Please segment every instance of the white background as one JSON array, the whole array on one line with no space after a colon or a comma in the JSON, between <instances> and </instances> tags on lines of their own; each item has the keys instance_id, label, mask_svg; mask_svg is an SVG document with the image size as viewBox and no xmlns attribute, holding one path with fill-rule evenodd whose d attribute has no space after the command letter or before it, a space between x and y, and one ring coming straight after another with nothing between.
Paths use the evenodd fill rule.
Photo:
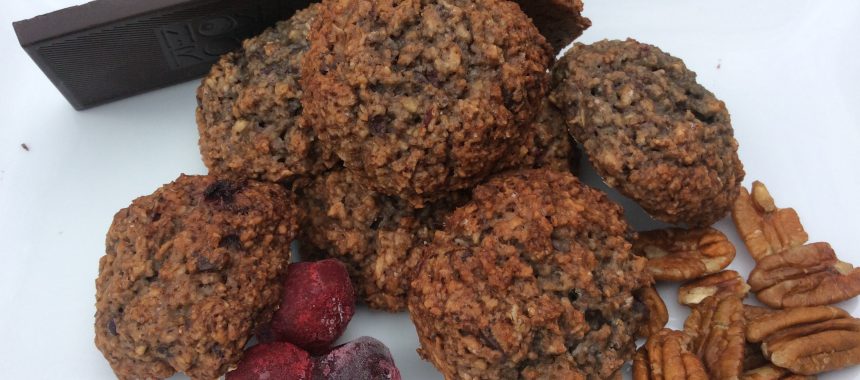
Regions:
<instances>
[{"instance_id":1,"label":"white background","mask_svg":"<svg viewBox=\"0 0 860 380\"><path fill-rule=\"evenodd\" d=\"M0 266L0 379L111 379L111 369L93 344L94 285L99 257L104 253L104 237L114 213L138 196L147 194L183 173L205 173L199 156L194 115L196 82L187 83L82 112L75 112L18 45L10 22L75 4L77 0L43 0L0 2ZM779 205L796 207L812 240L830 242L842 259L860 265L860 198L860 1L645 1L593 0L586 3L586 13L595 24L580 41L632 37L656 45L681 58L699 75L699 80L728 104L747 175L746 185L756 178L766 182ZM359 310L344 339L367 335L377 337L390 346L405 379L439 379L433 367L417 358L415 332L407 316ZM728 219L717 224L738 245L738 259L730 266L746 275L752 263ZM671 312L670 326L680 328L687 312L675 303L676 286L667 285L660 288ZM852 379L860 377L860 369L856 368L820 377L824 379ZM626 203L637 229L653 226ZM839 305L860 316L857 299ZM585 175L587 182L598 185L593 173Z\"/></svg>"}]
</instances>

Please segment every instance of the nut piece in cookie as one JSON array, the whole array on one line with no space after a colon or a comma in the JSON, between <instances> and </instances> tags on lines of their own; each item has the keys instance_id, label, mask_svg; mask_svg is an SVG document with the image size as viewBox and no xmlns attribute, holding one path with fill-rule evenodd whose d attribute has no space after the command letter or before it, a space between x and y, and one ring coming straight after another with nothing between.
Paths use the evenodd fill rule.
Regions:
<instances>
[{"instance_id":1,"label":"nut piece in cookie","mask_svg":"<svg viewBox=\"0 0 860 380\"><path fill-rule=\"evenodd\" d=\"M184 372L194 379L212 379L220 376L239 360L247 341L257 327L270 319L281 294L280 277L286 269L290 255L289 246L297 232L299 215L291 195L278 185L249 181L227 181L208 176L182 176L175 181L160 188L152 194L137 199L116 214L106 238L106 254L100 260L96 288L95 343L110 363L117 376L122 379L165 378L178 371Z\"/></svg>"},{"instance_id":2,"label":"nut piece in cookie","mask_svg":"<svg viewBox=\"0 0 860 380\"><path fill-rule=\"evenodd\" d=\"M637 290L651 285L651 278L644 270L645 260L632 254L626 238L628 228L619 206L609 201L606 195L584 185L571 174L542 169L510 172L495 177L474 190L472 201L454 211L444 228L436 233L424 261L417 272L408 297L408 307L421 343L420 354L450 379L551 378L612 378L625 361L632 359L635 347L634 335L645 322L645 308L633 298Z\"/></svg>"},{"instance_id":3,"label":"nut piece in cookie","mask_svg":"<svg viewBox=\"0 0 860 380\"><path fill-rule=\"evenodd\" d=\"M636 334L639 337L646 338L656 333L665 327L668 322L669 318L668 310L663 300L654 286L640 288L634 295L635 299L643 304L647 310L647 322L641 325Z\"/></svg>"},{"instance_id":4,"label":"nut piece in cookie","mask_svg":"<svg viewBox=\"0 0 860 380\"><path fill-rule=\"evenodd\" d=\"M307 36L310 22L318 13L319 5L312 5L259 35L243 42L242 50L224 55L203 80L197 91L198 104L197 117L200 150L205 164L212 174L242 178L251 178L274 182L289 180L299 175L316 174L336 163L334 155L324 153L303 116L300 100L304 94L299 82L299 70L302 59L309 46Z\"/></svg>"},{"instance_id":5,"label":"nut piece in cookie","mask_svg":"<svg viewBox=\"0 0 860 380\"><path fill-rule=\"evenodd\" d=\"M470 188L483 181L494 171L496 163L513 147L521 144L526 126L536 116L545 95L548 79L546 73L554 54L544 38L515 3L504 0L325 0L310 30L310 46L301 69L304 112L321 142L343 160L345 168L366 178L370 189L385 195L397 196L418 207L441 197L447 192Z\"/></svg>"},{"instance_id":6,"label":"nut piece in cookie","mask_svg":"<svg viewBox=\"0 0 860 380\"><path fill-rule=\"evenodd\" d=\"M667 329L663 329L650 337L644 346L637 351L633 363L633 380L707 380L708 376L700 359L691 352L691 338L683 332Z\"/></svg>"},{"instance_id":7,"label":"nut piece in cookie","mask_svg":"<svg viewBox=\"0 0 860 380\"><path fill-rule=\"evenodd\" d=\"M786 309L760 315L749 322L747 328L748 341L761 343L762 352L774 364L798 374L812 375L860 364L860 320L853 318L845 311L834 307L823 306Z\"/></svg>"},{"instance_id":8,"label":"nut piece in cookie","mask_svg":"<svg viewBox=\"0 0 860 380\"><path fill-rule=\"evenodd\" d=\"M748 281L757 298L766 305L776 308L825 305L837 303L854 297L860 294L860 268L854 268L851 264L839 261L830 245L826 243L813 243L789 248L780 252L768 255L761 259L751 273Z\"/></svg>"},{"instance_id":9,"label":"nut piece in cookie","mask_svg":"<svg viewBox=\"0 0 860 380\"><path fill-rule=\"evenodd\" d=\"M706 227L726 215L738 194L744 171L737 154L737 144L725 104L696 82L696 74L686 68L683 62L653 46L629 39L625 41L605 40L590 45L576 44L553 67L550 99L563 113L571 134L581 143L592 164L607 184L639 203L650 215L664 222Z\"/></svg>"},{"instance_id":10,"label":"nut piece in cookie","mask_svg":"<svg viewBox=\"0 0 860 380\"><path fill-rule=\"evenodd\" d=\"M753 258L758 261L771 254L782 251L788 248L802 245L808 240L808 236L800 222L798 215L793 208L777 208L772 197L764 184L754 180L751 193L742 187L739 195L732 206L732 217L738 232Z\"/></svg>"},{"instance_id":11,"label":"nut piece in cookie","mask_svg":"<svg viewBox=\"0 0 860 380\"><path fill-rule=\"evenodd\" d=\"M525 14L531 18L538 29L552 46L556 53L561 50L582 34L582 32L591 26L591 20L582 16L583 8L583 0L516 0Z\"/></svg>"},{"instance_id":12,"label":"nut piece in cookie","mask_svg":"<svg viewBox=\"0 0 860 380\"><path fill-rule=\"evenodd\" d=\"M743 306L740 297L729 297L719 298L711 296L694 306L684 325L684 330L692 339L692 352L701 358L710 377L714 379L738 379L743 371L745 344L745 323Z\"/></svg>"},{"instance_id":13,"label":"nut piece in cookie","mask_svg":"<svg viewBox=\"0 0 860 380\"><path fill-rule=\"evenodd\" d=\"M678 297L679 303L689 306L697 304L706 298L712 296L717 298L721 298L729 296L741 299L745 298L749 291L750 287L737 271L730 270L727 270L713 274L685 283L679 288Z\"/></svg>"},{"instance_id":14,"label":"nut piece in cookie","mask_svg":"<svg viewBox=\"0 0 860 380\"><path fill-rule=\"evenodd\" d=\"M633 244L634 254L648 258L647 268L656 281L684 281L698 278L708 274L716 273L728 266L735 257L735 248L723 233L713 228L707 227L688 230L674 228L641 232Z\"/></svg>"}]
</instances>

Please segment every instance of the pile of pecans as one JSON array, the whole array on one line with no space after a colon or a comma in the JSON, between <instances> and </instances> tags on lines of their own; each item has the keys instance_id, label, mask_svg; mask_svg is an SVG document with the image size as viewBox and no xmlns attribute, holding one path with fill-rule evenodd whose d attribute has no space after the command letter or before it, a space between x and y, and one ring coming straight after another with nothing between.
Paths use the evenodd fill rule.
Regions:
<instances>
[{"instance_id":1,"label":"pile of pecans","mask_svg":"<svg viewBox=\"0 0 860 380\"><path fill-rule=\"evenodd\" d=\"M636 354L633 370L635 380L662 379L741 379L749 380L814 379L816 374L860 364L860 320L841 309L829 305L860 295L860 269L839 260L828 242L807 243L808 237L795 210L790 208L778 208L764 184L755 181L751 192L743 187L731 211L737 230L756 263L746 282L737 271L724 270L735 258L735 248L724 234L714 228L656 230L641 233L633 245L633 252L648 259L648 269L657 281L685 281L679 290L678 301L692 309L682 332L664 328L668 320L667 308L653 287L640 292L637 297L649 309L649 322L637 333L649 340ZM765 307L746 305L742 301L751 290Z\"/></svg>"}]
</instances>

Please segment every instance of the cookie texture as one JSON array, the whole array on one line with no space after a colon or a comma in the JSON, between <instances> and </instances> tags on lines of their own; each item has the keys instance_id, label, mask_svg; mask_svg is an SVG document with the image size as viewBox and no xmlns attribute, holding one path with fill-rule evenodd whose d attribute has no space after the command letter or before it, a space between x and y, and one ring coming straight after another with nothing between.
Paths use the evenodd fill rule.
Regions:
<instances>
[{"instance_id":1,"label":"cookie texture","mask_svg":"<svg viewBox=\"0 0 860 380\"><path fill-rule=\"evenodd\" d=\"M491 174L497 161L514 145L519 144L527 125L534 117L545 94L547 83L545 72L552 59L551 49L537 29L515 3L500 0L324 0L309 34L311 44L301 69L301 83L305 91L302 101L305 116L310 119L319 139L343 161L346 168L365 178L372 190L404 199L417 207L445 196L448 192L470 188Z\"/></svg>"},{"instance_id":2,"label":"cookie texture","mask_svg":"<svg viewBox=\"0 0 860 380\"><path fill-rule=\"evenodd\" d=\"M524 132L524 136L520 143L512 147L508 153L500 159L498 171L529 168L548 168L558 171L566 172L570 171L575 173L580 159L580 153L575 143L569 133L560 112L548 101L542 102L537 115Z\"/></svg>"},{"instance_id":3,"label":"cookie texture","mask_svg":"<svg viewBox=\"0 0 860 380\"><path fill-rule=\"evenodd\" d=\"M582 15L584 5L581 0L516 0L524 12L528 15L556 52L561 50L572 42L591 26L591 21Z\"/></svg>"},{"instance_id":4,"label":"cookie texture","mask_svg":"<svg viewBox=\"0 0 860 380\"><path fill-rule=\"evenodd\" d=\"M315 258L334 257L346 263L359 294L371 308L389 311L402 311L406 309L406 294L415 268L423 258L423 249L432 238L435 231L444 225L444 220L453 209L466 203L471 197L470 190L455 191L419 209L401 198L385 195L369 189L362 178L349 171L341 169L331 171L312 180L306 189L298 185L299 204L309 214L301 234L302 257ZM570 172L575 170L578 154L559 113L545 101L540 114L532 124L521 144L513 148L498 164L500 170L523 168L550 168L557 171Z\"/></svg>"},{"instance_id":5,"label":"cookie texture","mask_svg":"<svg viewBox=\"0 0 860 380\"><path fill-rule=\"evenodd\" d=\"M455 210L428 248L428 256L420 266L412 283L408 301L409 314L416 326L421 346L419 353L437 367L448 379L611 379L624 362L631 359L635 349L634 334L645 320L646 308L632 296L635 291L649 285L652 279L644 272L645 260L633 255L621 209L600 192L582 185L572 174L540 169L517 171L497 176L475 189L472 202Z\"/></svg>"},{"instance_id":6,"label":"cookie texture","mask_svg":"<svg viewBox=\"0 0 860 380\"><path fill-rule=\"evenodd\" d=\"M625 41L605 40L589 45L575 44L553 68L551 100L563 113L571 134L579 141L594 166L606 183L637 202L652 216L665 222L698 226L709 225L726 215L738 193L745 172L737 154L737 146L726 105L696 81L696 74L688 69L680 59L671 56L652 46L629 39Z\"/></svg>"},{"instance_id":7,"label":"cookie texture","mask_svg":"<svg viewBox=\"0 0 860 380\"><path fill-rule=\"evenodd\" d=\"M335 164L334 156L324 154L312 130L302 115L301 99L303 92L299 79L301 61L309 46L307 36L311 20L317 15L319 4L314 4L257 36L244 41L242 50L224 55L203 80L197 92L198 101L197 116L200 149L204 162L212 174L277 182L291 179L298 175L315 174Z\"/></svg>"},{"instance_id":8,"label":"cookie texture","mask_svg":"<svg viewBox=\"0 0 860 380\"><path fill-rule=\"evenodd\" d=\"M222 375L239 360L246 342L258 325L269 320L279 300L281 287L278 277L285 271L290 256L289 245L297 233L298 217L295 201L280 185L249 181L243 182L220 180L210 176L182 176L149 195L137 199L116 214L106 238L106 254L100 260L96 291L95 342L120 379L161 379L181 370L194 379L213 379Z\"/></svg>"},{"instance_id":9,"label":"cookie texture","mask_svg":"<svg viewBox=\"0 0 860 380\"><path fill-rule=\"evenodd\" d=\"M346 264L358 294L370 307L390 311L405 311L406 295L414 269L423 258L422 249L432 238L434 231L443 225L445 217L457 206L464 204L469 199L468 191L457 192L417 210L401 199L383 195L367 189L359 177L346 170L331 171L313 180L309 186L300 193L299 204L309 214L301 233L302 255L316 251L316 256L337 258Z\"/></svg>"}]
</instances>

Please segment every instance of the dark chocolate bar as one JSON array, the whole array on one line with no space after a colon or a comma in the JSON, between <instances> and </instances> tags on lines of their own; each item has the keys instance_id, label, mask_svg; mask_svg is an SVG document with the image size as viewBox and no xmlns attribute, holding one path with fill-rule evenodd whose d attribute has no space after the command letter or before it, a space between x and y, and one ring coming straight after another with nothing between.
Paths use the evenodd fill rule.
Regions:
<instances>
[{"instance_id":1,"label":"dark chocolate bar","mask_svg":"<svg viewBox=\"0 0 860 380\"><path fill-rule=\"evenodd\" d=\"M206 73L219 56L240 47L242 40L257 34L278 21L289 17L297 10L307 6L310 0L96 0L84 5L68 8L13 24L21 45L66 98L78 110L84 109L197 77Z\"/></svg>"}]
</instances>

